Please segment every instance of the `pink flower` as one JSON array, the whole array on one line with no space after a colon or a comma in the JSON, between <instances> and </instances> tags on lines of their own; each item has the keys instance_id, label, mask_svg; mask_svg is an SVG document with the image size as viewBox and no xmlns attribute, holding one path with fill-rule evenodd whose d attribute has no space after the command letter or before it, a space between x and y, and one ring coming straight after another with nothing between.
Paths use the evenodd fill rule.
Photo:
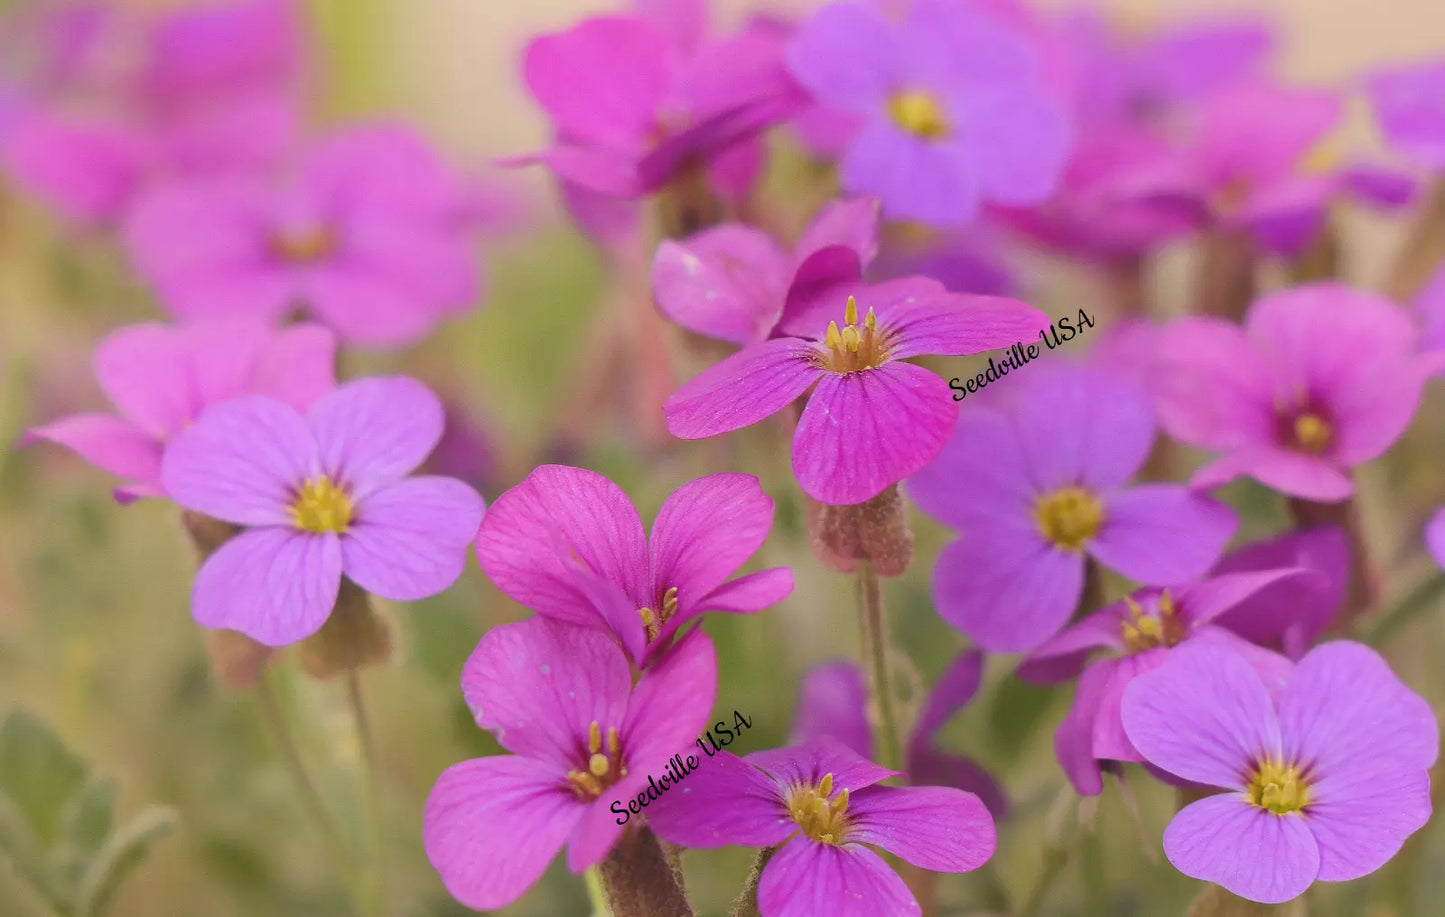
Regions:
<instances>
[{"instance_id":1,"label":"pink flower","mask_svg":"<svg viewBox=\"0 0 1445 917\"><path fill-rule=\"evenodd\" d=\"M803 491L824 504L861 504L931 462L943 448L959 415L948 386L938 375L904 360L925 354L966 355L1002 348L1038 333L1050 324L1040 312L1012 299L950 293L929 278L913 277L874 285L834 284L790 306L778 329L785 336L750 345L687 382L664 404L669 431L683 439L705 438L749 426L779 411L812 388L792 442L793 470Z\"/></svg>"},{"instance_id":2,"label":"pink flower","mask_svg":"<svg viewBox=\"0 0 1445 917\"><path fill-rule=\"evenodd\" d=\"M138 204L126 231L127 246L138 267L157 288L167 309L182 316L248 312L279 319L298 306L335 330L344 341L373 346L399 346L415 342L445 318L474 306L479 294L479 269L463 219L470 201L465 188L421 138L401 129L367 128L348 131L320 145L301 162L293 179L274 186L257 179L174 184L154 191Z\"/></svg>"},{"instance_id":3,"label":"pink flower","mask_svg":"<svg viewBox=\"0 0 1445 917\"><path fill-rule=\"evenodd\" d=\"M1267 685L1278 686L1293 666L1286 657L1254 645L1217 623L1222 616L1272 586L1288 593L1282 602L1323 584L1323 575L1299 568L1219 576L1176 589L1145 588L1076 622L1031 653L1018 669L1019 677L1038 683L1053 683L1081 674L1072 708L1056 732L1055 747L1059 761L1076 790L1084 796L1102 793L1100 762L1140 762L1144 760L1125 737L1120 718L1120 702L1126 688L1135 678L1164 664L1177 647L1202 641L1224 646L1246 658Z\"/></svg>"},{"instance_id":4,"label":"pink flower","mask_svg":"<svg viewBox=\"0 0 1445 917\"><path fill-rule=\"evenodd\" d=\"M255 320L220 319L173 327L157 324L140 324L119 329L99 344L94 355L94 375L119 415L88 413L62 418L28 430L24 441L46 440L67 447L97 467L127 481L116 490L116 498L124 503L141 496L162 496L161 457L168 441L194 422L210 405L244 394L269 395L301 411L334 385L335 340L320 326L302 325L276 332Z\"/></svg>"},{"instance_id":5,"label":"pink flower","mask_svg":"<svg viewBox=\"0 0 1445 917\"><path fill-rule=\"evenodd\" d=\"M1225 555L1210 573L1216 575L1272 570L1288 567L1305 568L1315 572L1315 576L1288 579L1249 596L1216 618L1214 624L1228 629L1253 643L1281 652L1292 659L1301 658L1327 630L1344 604L1350 568L1349 543L1344 531L1332 524L1291 531L1279 537L1252 543Z\"/></svg>"},{"instance_id":6,"label":"pink flower","mask_svg":"<svg viewBox=\"0 0 1445 917\"><path fill-rule=\"evenodd\" d=\"M166 492L183 507L246 528L208 558L197 575L193 593L193 616L202 626L237 630L270 647L291 644L316 632L331 614L343 575L367 591L389 599L412 602L448 588L460 574L483 513L483 502L471 488L451 478L406 476L423 461L442 435L443 411L439 400L421 384L403 377L354 380L320 397L304 414L288 404L265 396L243 396L213 405L195 424L174 437L165 453L161 475Z\"/></svg>"},{"instance_id":7,"label":"pink flower","mask_svg":"<svg viewBox=\"0 0 1445 917\"><path fill-rule=\"evenodd\" d=\"M1375 118L1386 140L1394 150L1419 165L1435 171L1445 170L1445 100L1445 60L1436 59L1407 66L1392 68L1376 74L1368 81L1367 89Z\"/></svg>"},{"instance_id":8,"label":"pink flower","mask_svg":"<svg viewBox=\"0 0 1445 917\"><path fill-rule=\"evenodd\" d=\"M1342 501L1354 492L1348 469L1379 456L1400 436L1412 418L1433 361L1416 353L1420 334L1408 315L1384 298L1334 283L1304 285L1263 297L1251 306L1243 329L1218 319L1196 318L1175 322L1160 335L1160 358L1153 382L1156 407L1165 430L1185 443L1225 454L1195 473L1193 485L1211 488L1244 474L1292 496L1324 502Z\"/></svg>"},{"instance_id":9,"label":"pink flower","mask_svg":"<svg viewBox=\"0 0 1445 917\"><path fill-rule=\"evenodd\" d=\"M495 501L475 538L479 565L506 595L541 614L574 625L609 630L634 662L650 665L669 648L680 627L708 611L752 614L785 598L793 590L793 575L788 568L774 568L728 579L762 545L771 530L774 504L751 474L714 474L687 483L668 496L654 521L650 538L626 493L600 474L578 468L545 464Z\"/></svg>"},{"instance_id":10,"label":"pink flower","mask_svg":"<svg viewBox=\"0 0 1445 917\"><path fill-rule=\"evenodd\" d=\"M603 860L624 832L613 810L617 802L633 799L663 772L670 756L687 750L706 725L716 691L716 658L706 634L695 632L679 642L661 665L644 673L634 688L627 659L602 633L538 618L494 628L483 637L463 669L462 692L477 722L513 754L468 760L450 767L438 778L425 807L423 838L427 855L453 896L469 907L488 911L512 903L534 884L565 843L568 869L577 874Z\"/></svg>"},{"instance_id":11,"label":"pink flower","mask_svg":"<svg viewBox=\"0 0 1445 917\"><path fill-rule=\"evenodd\" d=\"M877 785L898 773L873 764L835 740L823 737L804 746L755 753L742 758L723 750L702 762L696 771L648 811L649 823L661 838L691 848L706 849L732 845L779 848L764 868L757 891L761 917L901 917L920 913L912 892L874 849L884 850L924 870L959 873L979 868L992 856L996 844L995 823L980 800L971 793L944 787L898 787Z\"/></svg>"},{"instance_id":12,"label":"pink flower","mask_svg":"<svg viewBox=\"0 0 1445 917\"><path fill-rule=\"evenodd\" d=\"M1315 881L1349 881L1377 871L1431 815L1429 770L1438 756L1439 730L1429 705L1398 680L1377 653L1359 643L1340 641L1318 646L1299 662L1276 699L1251 666L1235 654L1214 646L1189 646L1176 651L1165 665L1134 680L1124 693L1122 720L1128 738L1150 763L1184 780L1229 791L1189 804L1174 817L1164 834L1164 851L1176 868L1191 877L1220 884L1236 895L1267 904L1297 898Z\"/></svg>"},{"instance_id":13,"label":"pink flower","mask_svg":"<svg viewBox=\"0 0 1445 917\"><path fill-rule=\"evenodd\" d=\"M680 242L665 240L657 248L652 265L651 281L658 308L668 318L693 332L731 343L752 344L769 338L782 318L788 298L805 295L811 287L836 279L856 279L878 249L878 209L875 201L867 198L832 202L820 210L789 256L766 233L743 224L730 223L704 230Z\"/></svg>"}]
</instances>

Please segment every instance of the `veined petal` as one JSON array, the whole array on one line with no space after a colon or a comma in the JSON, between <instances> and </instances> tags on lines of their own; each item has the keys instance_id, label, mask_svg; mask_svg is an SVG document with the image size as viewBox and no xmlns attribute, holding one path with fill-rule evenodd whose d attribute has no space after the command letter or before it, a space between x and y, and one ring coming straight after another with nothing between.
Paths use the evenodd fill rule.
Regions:
<instances>
[{"instance_id":1,"label":"veined petal","mask_svg":"<svg viewBox=\"0 0 1445 917\"><path fill-rule=\"evenodd\" d=\"M659 590L676 587L679 612L694 606L720 586L762 546L772 528L774 501L762 490L756 476L744 474L711 474L683 485L667 497L654 522L649 541L653 586Z\"/></svg>"},{"instance_id":2,"label":"veined petal","mask_svg":"<svg viewBox=\"0 0 1445 917\"><path fill-rule=\"evenodd\" d=\"M1166 856L1178 870L1188 876L1220 885L1238 896L1266 904L1282 903L1301 895L1317 877L1320 867L1320 852L1306 818L1296 815L1280 816L1250 804L1239 794L1209 796L1182 809L1165 830L1163 843Z\"/></svg>"},{"instance_id":3,"label":"veined petal","mask_svg":"<svg viewBox=\"0 0 1445 917\"><path fill-rule=\"evenodd\" d=\"M834 774L834 789L846 788L853 792L875 784L899 774L862 757L855 751L831 736L820 736L804 745L756 752L746 756L745 760L764 771L781 787L804 786L815 786L826 773Z\"/></svg>"},{"instance_id":4,"label":"veined petal","mask_svg":"<svg viewBox=\"0 0 1445 917\"><path fill-rule=\"evenodd\" d=\"M1086 550L1106 566L1134 580L1159 585L1186 581L1202 574L1216 562L1239 523L1229 506L1179 485L1141 485L1111 494L1104 501L1104 525Z\"/></svg>"},{"instance_id":5,"label":"veined petal","mask_svg":"<svg viewBox=\"0 0 1445 917\"><path fill-rule=\"evenodd\" d=\"M702 630L694 630L668 651L661 661L648 670L633 689L625 718L620 730L630 765L647 770L653 765L665 764L670 755L686 749L706 727L716 693L717 679L716 653L710 640Z\"/></svg>"},{"instance_id":6,"label":"veined petal","mask_svg":"<svg viewBox=\"0 0 1445 917\"><path fill-rule=\"evenodd\" d=\"M93 362L97 379L111 402L139 428L159 439L181 429L193 419L201 406L195 399L195 388L189 376L185 342L176 330L156 322L125 327L113 333L97 347Z\"/></svg>"},{"instance_id":7,"label":"veined petal","mask_svg":"<svg viewBox=\"0 0 1445 917\"><path fill-rule=\"evenodd\" d=\"M879 847L919 867L938 872L967 872L982 866L993 854L996 847L996 831L992 817L980 799L974 794L950 787L907 787L871 786L850 796L848 814L853 825L847 836L849 842L864 843Z\"/></svg>"},{"instance_id":8,"label":"veined petal","mask_svg":"<svg viewBox=\"0 0 1445 917\"><path fill-rule=\"evenodd\" d=\"M154 437L136 428L133 424L114 416L98 414L81 414L62 418L27 431L21 445L27 445L37 440L44 440L66 447L96 467L129 481L160 487L162 446Z\"/></svg>"},{"instance_id":9,"label":"veined petal","mask_svg":"<svg viewBox=\"0 0 1445 917\"><path fill-rule=\"evenodd\" d=\"M696 754L697 767L646 809L648 823L659 836L673 843L691 848L708 849L731 845L766 847L780 844L799 829L786 810L780 787L758 768L728 751L720 750L711 758Z\"/></svg>"},{"instance_id":10,"label":"veined petal","mask_svg":"<svg viewBox=\"0 0 1445 917\"><path fill-rule=\"evenodd\" d=\"M1016 342L1027 341L1050 327L1050 320L1041 312L1017 300L1000 297L948 293L935 297L910 298L886 304L876 309L880 327L888 335L890 358L900 359L927 354L957 356L970 355L1008 347Z\"/></svg>"},{"instance_id":11,"label":"veined petal","mask_svg":"<svg viewBox=\"0 0 1445 917\"><path fill-rule=\"evenodd\" d=\"M342 539L343 561L346 574L368 592L397 601L412 601L434 595L451 586L463 570L469 547L483 518L483 501L471 487L453 478L416 476L379 489L356 505L356 516Z\"/></svg>"},{"instance_id":12,"label":"veined petal","mask_svg":"<svg viewBox=\"0 0 1445 917\"><path fill-rule=\"evenodd\" d=\"M334 609L342 575L342 552L335 534L316 534L285 528L266 527L245 531L226 541L206 560L197 574L192 597L193 618L206 628L236 630L267 646L278 647L297 642L318 631Z\"/></svg>"},{"instance_id":13,"label":"veined petal","mask_svg":"<svg viewBox=\"0 0 1445 917\"><path fill-rule=\"evenodd\" d=\"M766 233L743 225L725 224L696 234L681 242L663 241L654 255L651 271L652 288L659 310L675 323L703 335L741 345L764 339L780 316L791 269L787 257Z\"/></svg>"},{"instance_id":14,"label":"veined petal","mask_svg":"<svg viewBox=\"0 0 1445 917\"><path fill-rule=\"evenodd\" d=\"M824 914L840 917L916 917L922 910L906 885L881 857L865 847L851 844L839 846L819 843L800 835L782 847L764 869L758 888L758 901L762 912L772 917L814 917Z\"/></svg>"},{"instance_id":15,"label":"veined petal","mask_svg":"<svg viewBox=\"0 0 1445 917\"><path fill-rule=\"evenodd\" d=\"M1067 622L1083 591L1084 556L1050 547L1037 532L1023 527L1021 523L1010 523L991 532L974 531L945 547L933 571L933 593L940 616L991 652L1018 652L1028 650L1051 637Z\"/></svg>"},{"instance_id":16,"label":"veined petal","mask_svg":"<svg viewBox=\"0 0 1445 917\"><path fill-rule=\"evenodd\" d=\"M397 480L417 468L440 440L445 421L442 403L429 389L412 379L400 376L363 378L332 390L317 400L307 414L319 446L322 466L327 474L349 487L352 500L361 500L381 486Z\"/></svg>"},{"instance_id":17,"label":"veined petal","mask_svg":"<svg viewBox=\"0 0 1445 917\"><path fill-rule=\"evenodd\" d=\"M816 363L817 351L813 344L793 338L780 338L747 347L712 366L679 388L664 405L668 430L681 439L701 439L749 426L779 411L805 392L823 373Z\"/></svg>"}]
</instances>

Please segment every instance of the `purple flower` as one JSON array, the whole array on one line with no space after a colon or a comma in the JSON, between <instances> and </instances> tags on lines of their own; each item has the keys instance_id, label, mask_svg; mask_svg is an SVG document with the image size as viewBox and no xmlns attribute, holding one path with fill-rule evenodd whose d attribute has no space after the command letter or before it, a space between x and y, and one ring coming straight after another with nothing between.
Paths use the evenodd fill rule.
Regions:
<instances>
[{"instance_id":1,"label":"purple flower","mask_svg":"<svg viewBox=\"0 0 1445 917\"><path fill-rule=\"evenodd\" d=\"M705 727L716 690L716 658L706 634L695 631L679 642L661 665L645 673L634 687L627 658L600 632L535 618L494 628L483 637L466 664L462 679L463 694L478 724L512 754L469 760L452 766L440 775L427 801L422 834L427 855L455 899L472 908L491 911L515 901L534 884L565 843L568 869L577 874L603 860L624 832L610 806L636 797L674 754L685 750Z\"/></svg>"},{"instance_id":2,"label":"purple flower","mask_svg":"<svg viewBox=\"0 0 1445 917\"><path fill-rule=\"evenodd\" d=\"M1214 624L1228 629L1253 643L1282 652L1291 659L1299 659L1326 632L1345 601L1350 564L1349 543L1343 529L1328 525L1292 531L1276 538L1250 544L1226 555L1210 572L1215 575L1272 570L1293 566L1313 570L1317 576L1292 578L1262 589L1238 603L1215 619Z\"/></svg>"},{"instance_id":3,"label":"purple flower","mask_svg":"<svg viewBox=\"0 0 1445 917\"><path fill-rule=\"evenodd\" d=\"M343 575L367 591L389 599L411 602L447 589L460 574L483 513L483 502L470 487L447 477L405 477L423 461L442 435L443 411L439 400L421 384L404 377L358 379L321 396L304 415L289 404L263 396L243 396L212 405L195 424L175 436L166 450L161 471L165 491L182 507L246 528L211 555L199 571L193 591L193 616L202 626L236 630L270 647L291 644L316 632L331 614Z\"/></svg>"},{"instance_id":4,"label":"purple flower","mask_svg":"<svg viewBox=\"0 0 1445 917\"><path fill-rule=\"evenodd\" d=\"M993 854L996 842L994 822L978 797L955 788L879 786L881 781L898 774L873 764L835 740L823 737L804 746L754 753L742 759L723 750L700 764L699 768L649 812L649 823L661 838L687 847L704 849L732 845L779 848L764 868L758 887L758 904L763 917L813 917L822 913L842 917L898 917L919 914L919 906L906 885L872 848L879 848L921 868L939 872L968 872L984 864Z\"/></svg>"},{"instance_id":5,"label":"purple flower","mask_svg":"<svg viewBox=\"0 0 1445 917\"><path fill-rule=\"evenodd\" d=\"M128 326L113 333L96 347L93 364L95 377L118 414L84 413L62 418L28 430L23 442L46 440L67 447L97 467L126 480L116 491L116 499L127 503L139 496L162 496L161 460L167 442L195 421L210 405L244 394L270 395L302 411L334 385L335 340L326 329L309 324L277 331L256 320L218 319L174 327L151 323Z\"/></svg>"},{"instance_id":6,"label":"purple flower","mask_svg":"<svg viewBox=\"0 0 1445 917\"><path fill-rule=\"evenodd\" d=\"M841 160L841 182L847 192L877 196L889 216L943 226L970 222L983 202L1021 205L1041 202L1053 192L1069 152L1071 129L1064 112L1039 84L1037 56L1024 38L980 9L948 0L916 0L906 18L895 26L873 4L846 0L823 7L804 26L786 55L791 72L822 105L859 117L865 123Z\"/></svg>"},{"instance_id":7,"label":"purple flower","mask_svg":"<svg viewBox=\"0 0 1445 917\"><path fill-rule=\"evenodd\" d=\"M473 306L480 292L475 254L461 218L469 203L468 191L419 136L394 128L353 129L320 145L300 165L294 179L275 187L258 179L180 183L161 188L140 201L127 227L126 243L137 266L158 289L166 308L180 316L253 313L277 319L299 306L333 329L345 341L374 346L399 346L416 341L444 318Z\"/></svg>"},{"instance_id":8,"label":"purple flower","mask_svg":"<svg viewBox=\"0 0 1445 917\"><path fill-rule=\"evenodd\" d=\"M782 600L793 591L793 576L788 568L772 568L728 579L762 545L771 530L774 505L751 474L714 474L689 482L672 493L658 512L649 538L627 494L602 475L584 469L545 464L496 500L476 536L476 551L481 567L504 594L539 613L573 625L609 629L633 661L650 664L666 651L681 626L707 612L754 613Z\"/></svg>"},{"instance_id":9,"label":"purple flower","mask_svg":"<svg viewBox=\"0 0 1445 917\"><path fill-rule=\"evenodd\" d=\"M960 537L943 549L934 571L933 592L940 614L985 649L1001 653L1029 650L1049 639L1066 623L1082 598L1087 559L1145 584L1164 585L1192 580L1214 563L1237 525L1229 508L1184 486L1166 484L1127 485L1151 452L1155 433L1152 409L1142 390L1123 378L1087 368L1036 368L1027 376L1009 380L993 402L963 407L953 436L935 463L909 479L908 490L924 511L960 531Z\"/></svg>"},{"instance_id":10,"label":"purple flower","mask_svg":"<svg viewBox=\"0 0 1445 917\"><path fill-rule=\"evenodd\" d=\"M1381 297L1334 283L1303 285L1263 297L1251 306L1243 328L1218 319L1194 318L1175 322L1160 335L1160 361L1152 385L1161 423L1170 434L1186 443L1225 454L1196 472L1192 484L1211 488L1244 474L1292 496L1323 502L1342 501L1354 492L1348 469L1381 455L1409 425L1433 360L1417 354L1419 331L1406 313Z\"/></svg>"},{"instance_id":11,"label":"purple flower","mask_svg":"<svg viewBox=\"0 0 1445 917\"><path fill-rule=\"evenodd\" d=\"M1376 120L1387 142L1395 151L1419 165L1435 171L1445 170L1445 60L1438 59L1410 66L1395 68L1378 73L1369 80L1367 90Z\"/></svg>"},{"instance_id":12,"label":"purple flower","mask_svg":"<svg viewBox=\"0 0 1445 917\"><path fill-rule=\"evenodd\" d=\"M1431 813L1429 770L1438 756L1439 730L1429 705L1400 682L1375 652L1359 643L1340 641L1318 646L1299 662L1276 699L1252 667L1237 655L1214 646L1190 646L1173 653L1165 666L1135 679L1123 696L1123 724L1128 738L1150 763L1186 781L1229 790L1185 806L1166 829L1163 842L1167 857L1184 874L1221 885L1236 895L1267 904L1294 899L1316 881L1349 881L1374 872L1394 855L1408 836L1426 823Z\"/></svg>"},{"instance_id":13,"label":"purple flower","mask_svg":"<svg viewBox=\"0 0 1445 917\"><path fill-rule=\"evenodd\" d=\"M905 753L904 769L913 784L955 787L977 795L996 819L1004 817L1009 806L1000 786L979 764L969 757L946 753L935 747L934 738L947 721L974 698L981 681L984 658L981 651L961 652L936 683L909 737ZM840 660L817 666L807 674L801 686L790 742L801 745L829 735L863 757L872 760L872 740L866 712L867 690L862 672L854 662Z\"/></svg>"},{"instance_id":14,"label":"purple flower","mask_svg":"<svg viewBox=\"0 0 1445 917\"><path fill-rule=\"evenodd\" d=\"M1032 652L1018 670L1019 677L1038 683L1053 683L1081 674L1072 708L1056 732L1055 745L1059 761L1076 790L1084 796L1102 792L1100 761L1144 762L1125 735L1120 718L1120 705L1124 690L1137 676L1163 665L1178 646L1200 642L1223 645L1244 657L1268 685L1278 686L1293 666L1286 657L1256 646L1217 623L1219 618L1271 586L1302 592L1325 578L1320 574L1296 568L1224 575L1175 589L1147 588L1080 620ZM1100 649L1109 654L1088 660Z\"/></svg>"},{"instance_id":15,"label":"purple flower","mask_svg":"<svg viewBox=\"0 0 1445 917\"><path fill-rule=\"evenodd\" d=\"M786 336L747 346L687 382L664 404L669 431L683 439L705 438L749 426L777 412L812 388L792 442L792 468L804 493L826 504L861 504L926 465L940 452L958 417L949 388L938 375L903 360L924 354L967 355L1004 347L1049 326L1043 314L1015 300L950 293L934 280L917 276L868 286L847 283L827 285L814 296L791 302L779 329Z\"/></svg>"},{"instance_id":16,"label":"purple flower","mask_svg":"<svg viewBox=\"0 0 1445 917\"><path fill-rule=\"evenodd\" d=\"M1413 309L1417 319L1423 328L1420 345L1423 350L1432 351L1445 351L1445 264L1442 264L1429 279L1418 294L1413 304Z\"/></svg>"},{"instance_id":17,"label":"purple flower","mask_svg":"<svg viewBox=\"0 0 1445 917\"><path fill-rule=\"evenodd\" d=\"M744 224L730 223L707 229L681 242L663 240L655 254L650 273L657 308L673 322L699 334L736 344L755 344L769 338L783 317L787 300L805 295L811 287L830 282L838 275L853 279L871 261L878 248L878 210L876 202L866 198L832 202L819 212L789 256L766 233Z\"/></svg>"}]
</instances>

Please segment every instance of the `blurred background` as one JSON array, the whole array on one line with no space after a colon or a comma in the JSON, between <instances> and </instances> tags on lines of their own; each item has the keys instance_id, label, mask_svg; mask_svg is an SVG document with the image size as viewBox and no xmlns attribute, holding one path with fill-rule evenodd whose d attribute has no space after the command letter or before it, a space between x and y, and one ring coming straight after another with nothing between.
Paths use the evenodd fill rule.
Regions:
<instances>
[{"instance_id":1,"label":"blurred background","mask_svg":"<svg viewBox=\"0 0 1445 917\"><path fill-rule=\"evenodd\" d=\"M490 500L541 461L565 459L607 473L631 494L646 520L676 485L713 470L754 471L779 503L774 535L753 566L792 565L799 584L792 598L756 618L709 620L722 660L717 709L753 719L742 752L783 744L800 675L819 661L856 652L852 586L814 560L803 538L803 508L775 431L759 427L716 442L652 445L608 419L578 437L558 428L583 395L575 385L599 304L620 294L603 258L568 222L542 169L493 169L491 160L544 146L549 128L518 79L518 56L528 38L618 7L574 0L311 0L304 6L315 118L324 124L380 118L411 124L437 143L454 163L483 175L510 215L478 248L489 286L483 304L413 349L384 355L345 353L342 374L405 370L443 391L476 439L458 448L460 468ZM56 448L44 446L0 452L0 711L29 710L95 777L115 780L121 821L160 803L174 811L176 824L116 891L115 917L345 917L350 907L318 835L299 806L253 695L217 684L187 600L196 559L174 506L159 500L116 506L106 476ZM527 613L499 595L471 561L460 583L441 597L386 611L398 634L395 659L365 675L380 749L387 888L395 917L445 917L468 913L447 895L421 849L422 805L437 774L452 762L497 750L471 720L457 686L462 663L484 629ZM88 370L91 347L112 328L160 314L109 237L76 228L13 188L0 185L0 438L11 444L33 423L104 404ZM973 753L1002 780L1016 806L991 867L979 874L942 880L943 913L994 913L1035 881L1044 839L1075 811L1052 753L1052 735L1071 693L1024 687L995 659L980 697L944 733L947 745ZM1203 13L1248 12L1276 18L1283 38L1278 67L1292 81L1340 86L1376 65L1445 52L1445 5L1436 0L1283 0L1233 3L1135 0L1106 7L1127 30ZM1115 794L1098 803L1099 837L1071 861L1042 914L1182 915L1196 887L1162 861L1157 846L1173 793L1139 778L1142 826ZM1365 469L1365 489L1391 480L1395 501L1367 511L1366 529L1393 572L1386 593L1406 594L1430 563L1416 544L1420 521L1445 498L1438 391L1390 459ZM349 831L360 830L355 804L359 751L338 684L310 681L284 656L271 677L323 796ZM1432 824L1378 876L1312 897L1312 914L1372 917L1438 914L1445 886L1445 836ZM918 515L915 568L885 586L897 640L931 678L964 643L931 609L927 574L947 533ZM1441 620L1434 614L1416 616L1391 636L1388 652L1401 677L1436 703L1445 701ZM690 854L687 875L701 914L723 914L745 877L751 854L733 850ZM1374 279L1398 242L1405 220L1350 214L1346 235L1355 276ZM1099 291L1065 268L1045 264L1029 282L1045 312L1108 311ZM505 914L546 917L589 913L583 882L555 863L544 882ZM1245 516L1242 536L1274 532L1284 524L1279 504L1240 484L1226 493ZM1171 249L1150 279L1163 312L1179 311L1192 251ZM18 730L0 754L0 779L42 780ZM724 21L761 9L805 13L814 3L718 3ZM778 221L794 230L828 191L820 185L811 199L782 204ZM1347 143L1367 150L1379 147L1363 112L1351 112ZM800 165L782 158L761 193L795 187ZM20 900L0 884L0 916L25 914ZM681 379L705 364L695 351L673 367ZM42 765L59 795L70 778ZM149 8L184 0L131 0Z\"/></svg>"}]
</instances>

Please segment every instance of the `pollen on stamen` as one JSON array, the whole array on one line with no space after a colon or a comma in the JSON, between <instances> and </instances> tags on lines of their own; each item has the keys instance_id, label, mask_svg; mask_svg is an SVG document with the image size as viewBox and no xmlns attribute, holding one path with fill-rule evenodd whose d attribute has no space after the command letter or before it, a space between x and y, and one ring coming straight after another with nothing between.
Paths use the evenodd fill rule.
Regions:
<instances>
[{"instance_id":1,"label":"pollen on stamen","mask_svg":"<svg viewBox=\"0 0 1445 917\"><path fill-rule=\"evenodd\" d=\"M883 338L878 332L877 318L871 306L860 326L855 296L849 296L845 306L844 325L840 328L836 321L830 321L825 333L823 343L826 349L819 357L819 366L830 371L846 374L876 367L887 360L887 352Z\"/></svg>"},{"instance_id":2,"label":"pollen on stamen","mask_svg":"<svg viewBox=\"0 0 1445 917\"><path fill-rule=\"evenodd\" d=\"M353 518L354 508L349 496L343 488L325 476L306 480L289 509L294 525L303 530L315 533L341 533L348 529Z\"/></svg>"}]
</instances>

